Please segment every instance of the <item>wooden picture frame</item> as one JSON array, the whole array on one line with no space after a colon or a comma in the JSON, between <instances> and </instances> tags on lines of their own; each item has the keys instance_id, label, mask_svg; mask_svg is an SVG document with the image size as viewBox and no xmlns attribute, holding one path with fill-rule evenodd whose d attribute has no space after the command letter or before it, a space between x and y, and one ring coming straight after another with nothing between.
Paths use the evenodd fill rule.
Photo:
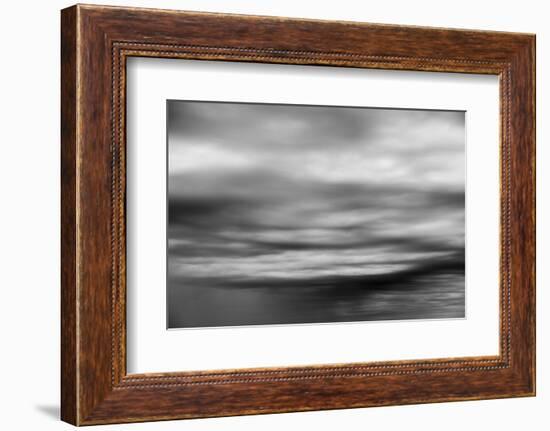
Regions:
<instances>
[{"instance_id":1,"label":"wooden picture frame","mask_svg":"<svg viewBox=\"0 0 550 431\"><path fill-rule=\"evenodd\" d=\"M78 5L63 10L61 24L62 235L61 418L69 424L83 425L406 404L526 396L535 395L535 35L525 34L337 22L146 9ZM128 375L126 371L125 267L125 64L128 57L135 56L403 70L455 72L499 75L500 81L501 181L500 354L496 356L256 369Z\"/></svg>"}]
</instances>

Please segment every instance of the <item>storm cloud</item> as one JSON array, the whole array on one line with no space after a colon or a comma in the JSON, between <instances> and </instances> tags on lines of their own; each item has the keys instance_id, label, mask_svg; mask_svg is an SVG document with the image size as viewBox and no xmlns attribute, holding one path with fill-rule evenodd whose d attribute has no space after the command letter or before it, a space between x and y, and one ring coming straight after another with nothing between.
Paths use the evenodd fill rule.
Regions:
<instances>
[{"instance_id":1,"label":"storm cloud","mask_svg":"<svg viewBox=\"0 0 550 431\"><path fill-rule=\"evenodd\" d=\"M465 112L206 102L168 101L168 327L192 327L330 322L422 318L464 317L465 165Z\"/></svg>"}]
</instances>

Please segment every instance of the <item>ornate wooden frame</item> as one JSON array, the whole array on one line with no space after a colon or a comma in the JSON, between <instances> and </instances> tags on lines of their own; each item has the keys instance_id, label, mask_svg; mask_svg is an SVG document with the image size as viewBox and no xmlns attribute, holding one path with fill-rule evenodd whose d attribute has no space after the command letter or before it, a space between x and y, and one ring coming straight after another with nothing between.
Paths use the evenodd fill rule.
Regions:
<instances>
[{"instance_id":1,"label":"ornate wooden frame","mask_svg":"<svg viewBox=\"0 0 550 431\"><path fill-rule=\"evenodd\" d=\"M62 380L61 419L77 425L374 406L535 395L535 35L366 24L144 9L77 5L62 11L61 43L62 49L62 154ZM501 307L500 355L493 357L446 358L433 360L345 364L322 366L127 375L125 364L125 66L128 56L139 56L272 63L493 74L500 76L501 136Z\"/></svg>"}]
</instances>

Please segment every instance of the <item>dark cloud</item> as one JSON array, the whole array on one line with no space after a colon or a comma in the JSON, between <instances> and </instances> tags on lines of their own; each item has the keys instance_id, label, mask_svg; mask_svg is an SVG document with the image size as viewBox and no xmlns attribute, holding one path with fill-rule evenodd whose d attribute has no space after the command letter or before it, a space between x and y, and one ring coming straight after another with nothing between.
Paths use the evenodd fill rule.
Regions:
<instances>
[{"instance_id":1,"label":"dark cloud","mask_svg":"<svg viewBox=\"0 0 550 431\"><path fill-rule=\"evenodd\" d=\"M170 138L202 139L207 135L211 142L220 142L234 149L244 148L248 151L270 152L270 148L265 146L266 141L271 143L273 151L278 151L277 147L283 142L295 148L300 147L327 145L341 146L352 145L359 139L364 139L379 115L378 111L370 111L368 116L356 109L344 108L333 110L320 107L309 107L286 105L267 104L263 105L231 103L185 103L171 102L169 112ZM262 143L258 142L258 137L262 137Z\"/></svg>"}]
</instances>

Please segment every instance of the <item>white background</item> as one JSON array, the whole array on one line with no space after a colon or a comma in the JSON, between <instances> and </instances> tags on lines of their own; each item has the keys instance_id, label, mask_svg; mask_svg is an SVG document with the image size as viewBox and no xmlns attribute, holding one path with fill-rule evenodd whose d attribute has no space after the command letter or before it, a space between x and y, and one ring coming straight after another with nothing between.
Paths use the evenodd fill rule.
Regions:
<instances>
[{"instance_id":1,"label":"white background","mask_svg":"<svg viewBox=\"0 0 550 431\"><path fill-rule=\"evenodd\" d=\"M192 61L184 60L140 58L128 62L127 173L128 177L127 224L128 373L360 362L470 356L494 356L498 354L499 314L499 226L495 222L499 217L499 84L497 76L319 67ZM166 159L166 99L209 100L406 108L466 110L466 310L467 318L457 319L343 323L324 325L267 325L246 327L166 330Z\"/></svg>"},{"instance_id":2,"label":"white background","mask_svg":"<svg viewBox=\"0 0 550 431\"><path fill-rule=\"evenodd\" d=\"M2 56L0 87L1 114L0 165L2 204L0 229L1 289L0 314L2 333L0 400L2 406L0 427L10 430L60 430L72 428L58 421L59 375L59 9L71 3L54 0L50 1L4 2L1 16ZM538 396L533 398L483 401L259 416L99 427L95 429L176 430L219 430L338 429L466 430L487 427L500 430L547 429L550 420L549 319L550 298L545 290L549 274L544 265L550 258L550 232L544 220L550 218L550 195L545 191L549 181L550 152L545 144L550 130L547 122L540 120L537 126L538 150L538 320ZM550 118L549 63L550 41L549 14L543 1L464 1L451 3L436 1L407 1L361 2L347 0L320 2L289 0L238 1L234 0L166 1L141 0L105 2L111 4L332 19L354 20L386 23L533 32L537 32L537 115L539 119Z\"/></svg>"}]
</instances>

